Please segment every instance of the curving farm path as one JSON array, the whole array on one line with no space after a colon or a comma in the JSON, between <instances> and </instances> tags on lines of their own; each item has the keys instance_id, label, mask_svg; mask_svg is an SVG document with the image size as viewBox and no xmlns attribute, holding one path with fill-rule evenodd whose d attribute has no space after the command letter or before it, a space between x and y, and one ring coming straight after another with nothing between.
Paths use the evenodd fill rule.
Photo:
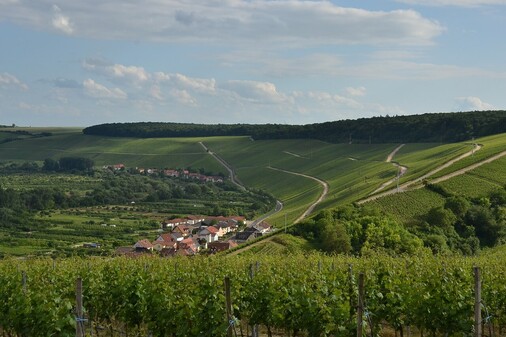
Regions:
<instances>
[{"instance_id":1,"label":"curving farm path","mask_svg":"<svg viewBox=\"0 0 506 337\"><path fill-rule=\"evenodd\" d=\"M323 188L323 190L319 198L312 204L307 208L305 212L294 221L294 223L296 223L302 220L309 215L320 202L322 202L328 193L329 189L329 187L328 183L320 179L313 176L308 175L291 171L281 169L268 166L268 168L274 170L294 175L296 175L311 179L321 184Z\"/></svg>"},{"instance_id":2,"label":"curving farm path","mask_svg":"<svg viewBox=\"0 0 506 337\"><path fill-rule=\"evenodd\" d=\"M409 190L421 188L424 186L419 183L425 179L430 177L442 170L463 159L472 155L483 147L481 144L474 144L473 149L443 164L422 176L410 181L404 183L393 189L377 194L368 197L358 201L357 204L362 204L389 195ZM468 171L487 163L491 162L506 155L506 151L502 152L482 161L445 175L438 178L432 181L434 183L446 180L465 173Z\"/></svg>"},{"instance_id":3,"label":"curving farm path","mask_svg":"<svg viewBox=\"0 0 506 337\"><path fill-rule=\"evenodd\" d=\"M231 165L230 165L223 159L210 150L203 142L198 142L203 148L206 152L215 158L220 164L226 168L230 175L231 182L243 190L246 190L246 187L236 178L235 171ZM283 209L283 204L280 200L276 200L276 205L274 209L266 214L255 220L249 225L252 226L263 221L267 218L279 212Z\"/></svg>"},{"instance_id":4,"label":"curving farm path","mask_svg":"<svg viewBox=\"0 0 506 337\"><path fill-rule=\"evenodd\" d=\"M199 143L208 154L209 154L218 161L221 165L225 167L229 173L231 181L234 184L243 190L246 190L246 187L238 180L236 176L235 171L232 166L231 166L224 160L209 149L204 143L200 141Z\"/></svg>"},{"instance_id":5,"label":"curving farm path","mask_svg":"<svg viewBox=\"0 0 506 337\"><path fill-rule=\"evenodd\" d=\"M392 162L393 157L397 154L396 153L406 144L401 144L392 151L387 157L386 161L387 163L391 163L398 168L398 173L395 178L392 179L384 183L378 188L370 194L370 195L378 193L386 187L397 181L407 172L408 168L399 164L398 162Z\"/></svg>"}]
</instances>

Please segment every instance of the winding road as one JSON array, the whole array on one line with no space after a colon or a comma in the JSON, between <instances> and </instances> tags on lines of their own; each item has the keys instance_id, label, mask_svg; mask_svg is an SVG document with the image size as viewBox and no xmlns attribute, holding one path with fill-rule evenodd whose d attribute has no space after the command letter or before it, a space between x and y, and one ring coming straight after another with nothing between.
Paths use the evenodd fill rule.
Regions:
<instances>
[{"instance_id":1,"label":"winding road","mask_svg":"<svg viewBox=\"0 0 506 337\"><path fill-rule=\"evenodd\" d=\"M245 191L246 187L238 180L235 174L235 171L231 165L230 165L223 159L209 149L203 142L198 142L203 148L206 152L215 158L220 164L226 168L230 175L231 182L237 186L241 189ZM274 209L260 217L252 222L249 226L253 226L263 221L267 218L279 212L283 209L283 204L280 200L276 200L276 205Z\"/></svg>"},{"instance_id":2,"label":"winding road","mask_svg":"<svg viewBox=\"0 0 506 337\"><path fill-rule=\"evenodd\" d=\"M323 190L319 198L312 204L307 208L305 212L296 219L294 223L299 222L308 216L320 202L322 202L328 193L329 189L328 183L318 178L304 174L281 169L268 166L269 169L275 170L286 173L300 176L314 180L321 184L323 188ZM207 153L214 157L217 161L225 167L229 173L231 181L237 186L243 190L246 190L245 186L237 179L234 169L224 160L215 153L210 150L203 142L199 142L199 143ZM276 213L280 212L283 208L283 203L277 199L275 209L259 218L255 220L252 224L253 225L262 221Z\"/></svg>"},{"instance_id":3,"label":"winding road","mask_svg":"<svg viewBox=\"0 0 506 337\"><path fill-rule=\"evenodd\" d=\"M375 200L385 196L405 191L409 189L415 189L422 188L424 185L419 183L446 168L463 159L472 155L481 149L482 145L475 143L473 149L441 165L433 170L418 178L404 183L393 189L377 194L368 197L357 202L359 204L363 204L367 202ZM451 178L455 176L463 174L468 171L506 155L506 150L498 154L480 162L448 174L433 180L432 183L443 181Z\"/></svg>"},{"instance_id":4,"label":"winding road","mask_svg":"<svg viewBox=\"0 0 506 337\"><path fill-rule=\"evenodd\" d=\"M294 221L294 223L298 223L299 222L309 215L320 202L322 202L328 193L329 189L329 187L328 183L318 178L304 174L286 170L281 169L268 166L268 168L274 170L294 175L296 175L311 179L316 181L322 185L323 189L323 190L320 196L313 204L308 207L305 212Z\"/></svg>"},{"instance_id":5,"label":"winding road","mask_svg":"<svg viewBox=\"0 0 506 337\"><path fill-rule=\"evenodd\" d=\"M406 144L401 144L392 151L387 157L386 161L387 163L391 163L398 168L398 173L395 178L392 179L382 184L381 186L371 193L371 195L379 192L385 188L386 187L397 181L407 172L408 168L399 164L398 162L392 162L393 157L397 154L396 153Z\"/></svg>"},{"instance_id":6,"label":"winding road","mask_svg":"<svg viewBox=\"0 0 506 337\"><path fill-rule=\"evenodd\" d=\"M231 181L234 184L243 190L246 190L245 186L237 179L234 169L224 160L216 154L209 149L204 143L200 141L199 143L208 154L209 154L225 167L229 173Z\"/></svg>"}]
</instances>

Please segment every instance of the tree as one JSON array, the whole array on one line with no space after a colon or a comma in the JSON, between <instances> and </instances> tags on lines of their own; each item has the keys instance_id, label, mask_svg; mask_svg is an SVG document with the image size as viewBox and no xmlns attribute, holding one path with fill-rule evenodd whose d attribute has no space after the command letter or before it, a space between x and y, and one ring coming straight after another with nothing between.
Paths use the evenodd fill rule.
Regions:
<instances>
[{"instance_id":1,"label":"tree","mask_svg":"<svg viewBox=\"0 0 506 337\"><path fill-rule=\"evenodd\" d=\"M319 221L325 222L322 224L323 230L322 228L320 239L322 248L325 252L334 253L349 253L351 250L351 241L349 236L346 231L344 226L339 223L328 222L327 220L323 219Z\"/></svg>"},{"instance_id":2,"label":"tree","mask_svg":"<svg viewBox=\"0 0 506 337\"><path fill-rule=\"evenodd\" d=\"M431 225L446 229L453 227L457 219L454 213L448 209L445 209L441 207L436 207L438 208L433 208L427 213L426 217L426 221Z\"/></svg>"},{"instance_id":3,"label":"tree","mask_svg":"<svg viewBox=\"0 0 506 337\"><path fill-rule=\"evenodd\" d=\"M465 198L461 196L454 196L447 198L445 202L444 208L447 209L451 210L456 216L460 218L464 217L464 216L470 207L470 202Z\"/></svg>"},{"instance_id":4,"label":"tree","mask_svg":"<svg viewBox=\"0 0 506 337\"><path fill-rule=\"evenodd\" d=\"M499 189L501 190L496 190L492 192L489 199L490 199L491 204L493 207L502 206L506 205L506 190L504 189Z\"/></svg>"},{"instance_id":5,"label":"tree","mask_svg":"<svg viewBox=\"0 0 506 337\"><path fill-rule=\"evenodd\" d=\"M60 167L60 166L59 162L51 158L46 158L44 161L43 166L43 170L46 171L54 172L59 171Z\"/></svg>"},{"instance_id":6,"label":"tree","mask_svg":"<svg viewBox=\"0 0 506 337\"><path fill-rule=\"evenodd\" d=\"M465 220L468 225L474 226L476 231L476 235L479 239L482 246L494 246L497 242L500 237L499 233L501 232L502 226L498 225L492 212L487 208L480 206L474 206L466 213Z\"/></svg>"},{"instance_id":7,"label":"tree","mask_svg":"<svg viewBox=\"0 0 506 337\"><path fill-rule=\"evenodd\" d=\"M91 159L87 158L79 157L62 157L59 161L60 169L66 171L70 171L74 170L81 171L91 170L93 168L94 164L94 163Z\"/></svg>"}]
</instances>

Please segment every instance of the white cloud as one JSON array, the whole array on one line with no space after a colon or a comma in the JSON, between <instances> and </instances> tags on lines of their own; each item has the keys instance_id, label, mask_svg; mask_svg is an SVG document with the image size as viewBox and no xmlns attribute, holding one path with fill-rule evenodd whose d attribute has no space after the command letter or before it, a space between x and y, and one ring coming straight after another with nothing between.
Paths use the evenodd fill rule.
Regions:
<instances>
[{"instance_id":1,"label":"white cloud","mask_svg":"<svg viewBox=\"0 0 506 337\"><path fill-rule=\"evenodd\" d=\"M105 76L110 79L113 79L119 81L125 81L132 84L139 85L144 82L148 81L150 79L150 75L143 67L131 66L127 66L119 64L111 64L106 61L92 58L84 59L83 66L86 69Z\"/></svg>"},{"instance_id":2,"label":"white cloud","mask_svg":"<svg viewBox=\"0 0 506 337\"><path fill-rule=\"evenodd\" d=\"M197 102L195 98L190 95L186 90L184 90L172 89L170 93L172 97L176 99L178 102L188 106L196 106Z\"/></svg>"},{"instance_id":3,"label":"white cloud","mask_svg":"<svg viewBox=\"0 0 506 337\"><path fill-rule=\"evenodd\" d=\"M360 87L347 87L346 90L347 94L351 96L364 96L366 93L366 88L362 86Z\"/></svg>"},{"instance_id":4,"label":"white cloud","mask_svg":"<svg viewBox=\"0 0 506 337\"><path fill-rule=\"evenodd\" d=\"M159 86L157 85L153 85L150 89L150 93L149 91L150 96L160 101L163 101L164 99L164 97Z\"/></svg>"},{"instance_id":5,"label":"white cloud","mask_svg":"<svg viewBox=\"0 0 506 337\"><path fill-rule=\"evenodd\" d=\"M119 88L114 88L110 89L105 86L98 83L91 79L88 79L83 82L83 86L86 94L92 97L98 98L127 99L127 94Z\"/></svg>"},{"instance_id":6,"label":"white cloud","mask_svg":"<svg viewBox=\"0 0 506 337\"><path fill-rule=\"evenodd\" d=\"M166 82L170 81L170 75L163 72L155 72L153 75L155 82Z\"/></svg>"},{"instance_id":7,"label":"white cloud","mask_svg":"<svg viewBox=\"0 0 506 337\"><path fill-rule=\"evenodd\" d=\"M53 5L53 12L52 25L54 28L63 32L66 34L71 35L74 31L73 25L69 18L69 17L64 15L59 7L55 5Z\"/></svg>"},{"instance_id":8,"label":"white cloud","mask_svg":"<svg viewBox=\"0 0 506 337\"><path fill-rule=\"evenodd\" d=\"M243 99L253 103L268 104L286 102L290 99L285 95L277 91L276 87L273 83L243 80L231 80L219 86L223 89L231 92Z\"/></svg>"},{"instance_id":9,"label":"white cloud","mask_svg":"<svg viewBox=\"0 0 506 337\"><path fill-rule=\"evenodd\" d=\"M81 36L98 39L139 40L161 42L190 42L231 43L247 45L294 46L303 46L319 44L406 44L423 45L429 43L445 29L437 22L423 17L420 13L410 10L378 11L341 7L329 1L319 0L315 1L283 0L278 1L262 0L253 1L245 0L222 1L210 0L194 1L180 0L150 0L125 3L119 0L103 1L70 1L65 3L65 14L49 0L40 0L34 5L30 2L8 2L0 16L23 25L29 25L44 29L55 28L68 34L77 34ZM53 15L51 28L41 18L46 16L45 11L53 5ZM80 30L75 30L73 26L78 26Z\"/></svg>"},{"instance_id":10,"label":"white cloud","mask_svg":"<svg viewBox=\"0 0 506 337\"><path fill-rule=\"evenodd\" d=\"M397 0L397 2L405 3L413 5L438 6L450 6L471 7L476 7L486 5L506 5L506 0Z\"/></svg>"},{"instance_id":11,"label":"white cloud","mask_svg":"<svg viewBox=\"0 0 506 337\"><path fill-rule=\"evenodd\" d=\"M4 74L0 74L0 87L4 88L11 87L17 87L22 89L23 90L28 90L28 86L13 75L12 75L8 73L2 73Z\"/></svg>"},{"instance_id":12,"label":"white cloud","mask_svg":"<svg viewBox=\"0 0 506 337\"><path fill-rule=\"evenodd\" d=\"M126 66L118 64L114 64L114 65L108 68L107 69L113 77L120 78L124 78L129 79L136 82L143 82L148 80L149 76L145 70L141 67L130 66Z\"/></svg>"},{"instance_id":13,"label":"white cloud","mask_svg":"<svg viewBox=\"0 0 506 337\"><path fill-rule=\"evenodd\" d=\"M363 108L364 106L363 104L354 99L335 94L333 94L326 92L312 92L307 93L307 97L325 105L330 105L336 107L340 106L344 106L348 108L356 109L358 110Z\"/></svg>"},{"instance_id":14,"label":"white cloud","mask_svg":"<svg viewBox=\"0 0 506 337\"><path fill-rule=\"evenodd\" d=\"M458 97L455 99L457 103L457 109L461 111L472 111L489 110L493 110L494 106L488 103L484 102L479 98L474 96L470 96L466 97Z\"/></svg>"},{"instance_id":15,"label":"white cloud","mask_svg":"<svg viewBox=\"0 0 506 337\"><path fill-rule=\"evenodd\" d=\"M174 74L169 76L170 81L175 85L179 87L183 87L197 91L207 93L211 93L215 92L216 88L216 81L213 79L191 78L181 74Z\"/></svg>"}]
</instances>

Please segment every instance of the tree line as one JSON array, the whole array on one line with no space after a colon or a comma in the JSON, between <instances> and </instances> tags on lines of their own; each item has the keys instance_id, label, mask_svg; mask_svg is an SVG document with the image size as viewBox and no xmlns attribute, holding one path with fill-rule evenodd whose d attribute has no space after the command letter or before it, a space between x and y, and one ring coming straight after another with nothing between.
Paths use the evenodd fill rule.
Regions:
<instances>
[{"instance_id":1,"label":"tree line","mask_svg":"<svg viewBox=\"0 0 506 337\"><path fill-rule=\"evenodd\" d=\"M506 111L484 111L441 113L430 113L418 115L402 116L384 116L301 125L275 124L208 124L147 122L131 123L110 123L91 126L83 130L83 134L117 137L136 137L145 138L168 137L244 136L250 136L255 139L288 139L309 138L336 143L388 143L411 142L456 142L489 135L506 132Z\"/></svg>"},{"instance_id":2,"label":"tree line","mask_svg":"<svg viewBox=\"0 0 506 337\"><path fill-rule=\"evenodd\" d=\"M501 245L506 242L506 188L498 189L483 197L469 198L459 195L451 194L438 185L429 185L428 188L440 194L445 198L443 206L432 208L424 214L408 223L401 223L373 207L349 205L330 210L323 210L314 217L299 223L292 228L292 234L303 237L314 243L317 248L330 253L350 253L362 255L366 255L373 251L395 255L404 254L412 254L424 247L429 248L434 254L457 253L465 255L473 255L479 252L481 248Z\"/></svg>"}]
</instances>

